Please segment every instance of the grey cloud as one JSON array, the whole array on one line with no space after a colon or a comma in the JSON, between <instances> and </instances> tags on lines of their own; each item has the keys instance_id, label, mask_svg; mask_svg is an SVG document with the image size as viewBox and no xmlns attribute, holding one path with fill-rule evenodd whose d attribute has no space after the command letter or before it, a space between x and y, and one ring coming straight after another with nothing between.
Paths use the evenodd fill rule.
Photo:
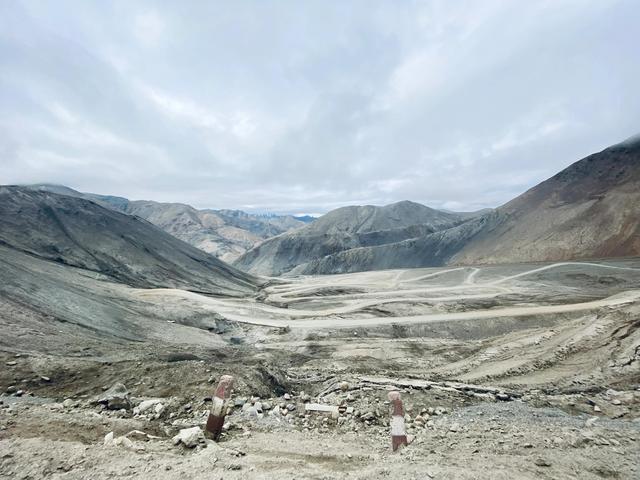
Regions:
<instances>
[{"instance_id":1,"label":"grey cloud","mask_svg":"<svg viewBox=\"0 0 640 480\"><path fill-rule=\"evenodd\" d=\"M0 5L0 183L58 182L81 190L195 204L199 207L231 207L282 212L322 212L348 203L385 203L408 198L438 207L466 210L499 205L581 157L638 132L640 100L636 92L640 77L640 33L634 24L640 9L635 1L541 1L527 3L502 1L344 2L7 2Z\"/></svg>"}]
</instances>

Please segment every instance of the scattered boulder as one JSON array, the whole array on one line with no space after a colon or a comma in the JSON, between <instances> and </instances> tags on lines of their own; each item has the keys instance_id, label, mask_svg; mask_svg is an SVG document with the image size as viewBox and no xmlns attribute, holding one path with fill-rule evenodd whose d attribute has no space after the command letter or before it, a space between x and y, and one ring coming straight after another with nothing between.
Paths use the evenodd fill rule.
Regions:
<instances>
[{"instance_id":1,"label":"scattered boulder","mask_svg":"<svg viewBox=\"0 0 640 480\"><path fill-rule=\"evenodd\" d=\"M183 429L175 436L172 439L174 445L178 445L181 443L188 448L193 448L201 444L205 444L206 442L203 432L200 427L192 427L194 428Z\"/></svg>"},{"instance_id":2,"label":"scattered boulder","mask_svg":"<svg viewBox=\"0 0 640 480\"><path fill-rule=\"evenodd\" d=\"M535 464L536 465L540 467L550 467L551 465L551 464L548 460L541 458L536 458L534 462Z\"/></svg>"},{"instance_id":3,"label":"scattered boulder","mask_svg":"<svg viewBox=\"0 0 640 480\"><path fill-rule=\"evenodd\" d=\"M123 447L132 450L136 450L134 443L128 438L126 436L114 437L114 432L109 432L104 438L104 446L110 447L114 446L118 447Z\"/></svg>"},{"instance_id":4,"label":"scattered boulder","mask_svg":"<svg viewBox=\"0 0 640 480\"><path fill-rule=\"evenodd\" d=\"M128 391L124 385L120 383L116 383L109 389L98 397L95 401L95 403L101 404L112 410L129 409L131 408L131 404Z\"/></svg>"},{"instance_id":5,"label":"scattered boulder","mask_svg":"<svg viewBox=\"0 0 640 480\"><path fill-rule=\"evenodd\" d=\"M162 405L161 400L159 399L149 399L151 400L146 400L142 402L137 406L133 410L134 415L142 414L152 409L157 405Z\"/></svg>"}]
</instances>

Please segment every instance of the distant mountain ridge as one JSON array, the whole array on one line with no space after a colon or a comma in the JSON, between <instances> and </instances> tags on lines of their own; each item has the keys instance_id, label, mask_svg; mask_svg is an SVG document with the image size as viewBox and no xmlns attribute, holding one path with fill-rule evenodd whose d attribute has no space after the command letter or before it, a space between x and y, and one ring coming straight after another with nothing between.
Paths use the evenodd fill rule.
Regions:
<instances>
[{"instance_id":1,"label":"distant mountain ridge","mask_svg":"<svg viewBox=\"0 0 640 480\"><path fill-rule=\"evenodd\" d=\"M465 220L459 214L437 210L414 202L404 201L384 206L351 206L339 208L328 213L305 227L267 240L247 252L235 261L234 265L253 274L266 275L279 275L293 270L304 264L315 262L325 257L360 248L382 245L422 236L460 224Z\"/></svg>"},{"instance_id":2,"label":"distant mountain ridge","mask_svg":"<svg viewBox=\"0 0 640 480\"><path fill-rule=\"evenodd\" d=\"M143 219L115 211L83 198L14 186L0 186L0 247L17 259L25 255L95 273L107 279L140 288L164 287L178 288L216 295L244 296L256 290L259 280L176 238Z\"/></svg>"},{"instance_id":3,"label":"distant mountain ridge","mask_svg":"<svg viewBox=\"0 0 640 480\"><path fill-rule=\"evenodd\" d=\"M640 137L635 137L582 159L502 206L481 216L472 218L454 227L393 243L343 250L302 263L291 269L290 274L323 274L352 272L390 268L406 268L435 266L525 262L631 256L640 256Z\"/></svg>"},{"instance_id":4,"label":"distant mountain ridge","mask_svg":"<svg viewBox=\"0 0 640 480\"><path fill-rule=\"evenodd\" d=\"M132 201L122 197L79 192L66 186L46 184L27 185L27 188L87 199L108 208L131 215L135 215L147 220L180 239L227 262L232 261L246 251L266 239L309 224L308 220L299 220L290 215L251 214L238 210L219 210L207 209L199 210L186 204L136 200Z\"/></svg>"}]
</instances>

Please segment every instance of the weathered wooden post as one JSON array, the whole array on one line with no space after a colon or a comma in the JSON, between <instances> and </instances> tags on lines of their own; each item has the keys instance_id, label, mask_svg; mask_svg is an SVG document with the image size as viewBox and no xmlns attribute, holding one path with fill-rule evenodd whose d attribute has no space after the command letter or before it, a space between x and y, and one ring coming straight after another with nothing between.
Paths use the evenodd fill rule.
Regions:
<instances>
[{"instance_id":1,"label":"weathered wooden post","mask_svg":"<svg viewBox=\"0 0 640 480\"><path fill-rule=\"evenodd\" d=\"M392 450L397 451L400 446L409 444L406 433L403 404L400 396L400 392L396 391L390 391L388 394L388 398L391 403L391 423L390 421L391 430Z\"/></svg>"},{"instance_id":2,"label":"weathered wooden post","mask_svg":"<svg viewBox=\"0 0 640 480\"><path fill-rule=\"evenodd\" d=\"M228 375L223 375L220 379L212 400L213 405L209 415L205 429L205 431L212 439L216 441L219 439L224 423L226 412L226 407L225 402L230 396L234 380L232 376Z\"/></svg>"}]
</instances>

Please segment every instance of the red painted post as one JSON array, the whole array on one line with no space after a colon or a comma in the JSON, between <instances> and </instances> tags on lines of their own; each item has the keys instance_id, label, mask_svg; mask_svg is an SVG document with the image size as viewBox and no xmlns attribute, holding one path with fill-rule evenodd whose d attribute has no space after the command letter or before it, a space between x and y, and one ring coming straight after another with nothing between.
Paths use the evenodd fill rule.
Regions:
<instances>
[{"instance_id":1,"label":"red painted post","mask_svg":"<svg viewBox=\"0 0 640 480\"><path fill-rule=\"evenodd\" d=\"M404 410L399 391L392 391L388 393L388 398L391 403L391 428L392 450L397 451L400 446L409 444L406 433L404 417Z\"/></svg>"},{"instance_id":2,"label":"red painted post","mask_svg":"<svg viewBox=\"0 0 640 480\"><path fill-rule=\"evenodd\" d=\"M226 413L225 400L227 400L230 396L234 378L229 375L223 375L220 380L212 399L213 405L209 415L205 429L205 431L213 440L217 441L221 433Z\"/></svg>"}]
</instances>

